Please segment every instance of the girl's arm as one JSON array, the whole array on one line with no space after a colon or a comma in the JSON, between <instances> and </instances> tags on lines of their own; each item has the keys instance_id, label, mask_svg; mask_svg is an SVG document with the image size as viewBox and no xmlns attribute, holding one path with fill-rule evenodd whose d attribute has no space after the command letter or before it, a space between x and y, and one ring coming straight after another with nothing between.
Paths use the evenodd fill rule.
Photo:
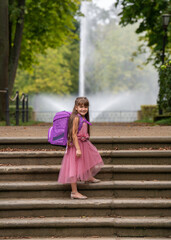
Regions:
<instances>
[{"instance_id":1,"label":"girl's arm","mask_svg":"<svg viewBox=\"0 0 171 240\"><path fill-rule=\"evenodd\" d=\"M73 125L72 134L73 142L76 148L76 156L79 157L81 156L81 152L80 147L78 141L78 137L77 137L79 122L79 117L75 117L73 121Z\"/></svg>"}]
</instances>

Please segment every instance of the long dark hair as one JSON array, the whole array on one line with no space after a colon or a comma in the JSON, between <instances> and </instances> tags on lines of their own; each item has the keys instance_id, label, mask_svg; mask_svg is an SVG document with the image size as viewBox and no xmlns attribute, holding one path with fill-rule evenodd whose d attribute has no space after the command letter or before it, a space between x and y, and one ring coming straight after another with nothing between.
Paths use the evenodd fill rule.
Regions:
<instances>
[{"instance_id":1,"label":"long dark hair","mask_svg":"<svg viewBox=\"0 0 171 240\"><path fill-rule=\"evenodd\" d=\"M87 98L85 97L77 97L75 101L75 104L73 110L69 119L68 130L68 144L70 145L72 143L73 139L72 132L73 126L73 122L75 117L78 116L78 113L76 109L77 106L82 106L82 105L86 107L88 107L88 111L85 116L86 120L89 121L89 102ZM88 133L90 136L90 131L89 124L88 125Z\"/></svg>"}]
</instances>

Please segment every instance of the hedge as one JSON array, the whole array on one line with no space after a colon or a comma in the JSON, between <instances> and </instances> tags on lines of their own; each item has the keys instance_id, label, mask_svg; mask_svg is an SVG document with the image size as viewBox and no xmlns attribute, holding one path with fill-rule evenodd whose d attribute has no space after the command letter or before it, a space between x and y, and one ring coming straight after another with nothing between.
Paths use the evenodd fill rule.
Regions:
<instances>
[{"instance_id":1,"label":"hedge","mask_svg":"<svg viewBox=\"0 0 171 240\"><path fill-rule=\"evenodd\" d=\"M141 105L141 119L146 120L153 120L153 119L158 113L158 106L156 105Z\"/></svg>"},{"instance_id":2,"label":"hedge","mask_svg":"<svg viewBox=\"0 0 171 240\"><path fill-rule=\"evenodd\" d=\"M157 103L158 103L160 109L164 110L166 112L171 112L171 60L167 63L163 65L159 68L159 92L158 99Z\"/></svg>"}]
</instances>

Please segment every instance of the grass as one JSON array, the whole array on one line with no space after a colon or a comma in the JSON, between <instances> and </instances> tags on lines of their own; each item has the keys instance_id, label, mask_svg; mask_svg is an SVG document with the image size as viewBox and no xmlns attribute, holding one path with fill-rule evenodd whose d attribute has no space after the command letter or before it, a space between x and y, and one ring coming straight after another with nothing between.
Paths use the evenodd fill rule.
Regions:
<instances>
[{"instance_id":1,"label":"grass","mask_svg":"<svg viewBox=\"0 0 171 240\"><path fill-rule=\"evenodd\" d=\"M149 119L141 119L143 120L138 120L134 122L136 123L145 123L154 124L154 121Z\"/></svg>"},{"instance_id":2,"label":"grass","mask_svg":"<svg viewBox=\"0 0 171 240\"><path fill-rule=\"evenodd\" d=\"M0 121L0 126L6 126L6 122L4 121Z\"/></svg>"},{"instance_id":3,"label":"grass","mask_svg":"<svg viewBox=\"0 0 171 240\"><path fill-rule=\"evenodd\" d=\"M147 119L140 120L134 121L137 123L146 123L152 125L150 124L155 125L171 125L171 118L166 118L168 119L164 119L153 122L155 121Z\"/></svg>"},{"instance_id":4,"label":"grass","mask_svg":"<svg viewBox=\"0 0 171 240\"><path fill-rule=\"evenodd\" d=\"M171 118L167 118L169 119L164 119L156 121L155 124L160 125L171 125Z\"/></svg>"}]
</instances>

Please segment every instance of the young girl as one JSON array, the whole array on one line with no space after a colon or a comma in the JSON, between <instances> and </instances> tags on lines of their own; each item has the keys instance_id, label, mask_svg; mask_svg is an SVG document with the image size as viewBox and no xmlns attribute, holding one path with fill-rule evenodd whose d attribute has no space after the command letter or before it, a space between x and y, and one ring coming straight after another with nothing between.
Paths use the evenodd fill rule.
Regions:
<instances>
[{"instance_id":1,"label":"young girl","mask_svg":"<svg viewBox=\"0 0 171 240\"><path fill-rule=\"evenodd\" d=\"M100 167L104 164L102 159L95 146L90 143L89 138L89 124L90 126L89 119L89 100L85 97L78 97L75 101L75 105L69 120L68 131L68 141L67 150L64 156L62 163L61 169L59 175L58 182L64 184L71 183L71 190L72 188L71 197L73 199L86 199L87 197L78 192L77 187L77 181L87 181L91 183L96 183L101 181L93 177L100 171ZM80 119L83 118L82 128L78 131Z\"/></svg>"}]
</instances>

